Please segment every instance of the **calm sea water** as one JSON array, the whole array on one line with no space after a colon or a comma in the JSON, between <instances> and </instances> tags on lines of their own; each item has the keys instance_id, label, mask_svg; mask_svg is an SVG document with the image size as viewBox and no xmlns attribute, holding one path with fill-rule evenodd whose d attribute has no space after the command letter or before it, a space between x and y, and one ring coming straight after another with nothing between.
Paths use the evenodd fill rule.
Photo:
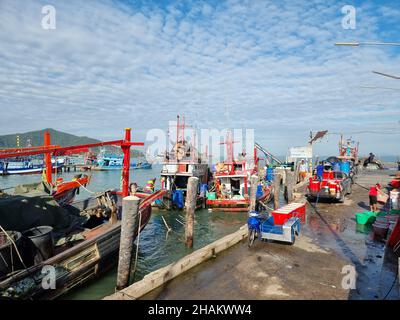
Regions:
<instances>
[{"instance_id":1,"label":"calm sea water","mask_svg":"<svg viewBox=\"0 0 400 320\"><path fill-rule=\"evenodd\" d=\"M246 213L230 213L208 212L208 210L196 211L195 220L195 240L193 249L187 249L182 241L184 234L184 211L171 212L161 211L154 211L150 221L142 233L139 240L139 252L136 272L132 272L132 281L138 281L145 275L174 261L197 249L202 247L236 230L246 222ZM65 295L62 299L99 299L114 292L116 280L116 267L98 279ZM92 193L108 189L119 188L121 179L121 171L99 171L92 173L91 182L87 187ZM142 186L150 179L156 177L160 188L159 181L160 166L155 166L151 169L131 171L131 182L136 182ZM0 189L15 186L19 184L36 182L40 181L40 175L17 176L0 176ZM92 194L82 189L76 200L89 198ZM167 230L162 220L162 215L173 230L167 234ZM60 173L65 180L73 177L75 173Z\"/></svg>"}]
</instances>

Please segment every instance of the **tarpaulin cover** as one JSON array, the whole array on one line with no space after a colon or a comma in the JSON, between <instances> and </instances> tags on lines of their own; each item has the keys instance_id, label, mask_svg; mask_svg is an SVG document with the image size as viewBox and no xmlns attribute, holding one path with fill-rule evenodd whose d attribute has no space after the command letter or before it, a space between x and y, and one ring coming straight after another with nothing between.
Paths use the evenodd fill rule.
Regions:
<instances>
[{"instance_id":1,"label":"tarpaulin cover","mask_svg":"<svg viewBox=\"0 0 400 320\"><path fill-rule=\"evenodd\" d=\"M183 190L175 190L173 191L172 202L180 209L182 209L184 205L184 201Z\"/></svg>"},{"instance_id":2,"label":"tarpaulin cover","mask_svg":"<svg viewBox=\"0 0 400 320\"><path fill-rule=\"evenodd\" d=\"M0 225L6 230L18 231L22 232L31 228L39 226L50 226L54 228L54 237L60 237L82 225L88 220L89 216L79 216L79 209L73 210L67 210L59 205L49 193L49 187L44 183L39 184L20 186L15 188L15 194L0 199Z\"/></svg>"}]
</instances>

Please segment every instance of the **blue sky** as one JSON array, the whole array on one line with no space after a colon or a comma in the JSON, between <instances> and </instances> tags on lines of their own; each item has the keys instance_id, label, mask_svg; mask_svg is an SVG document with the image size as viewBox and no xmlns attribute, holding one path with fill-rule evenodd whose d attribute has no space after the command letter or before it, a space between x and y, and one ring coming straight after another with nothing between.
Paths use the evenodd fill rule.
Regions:
<instances>
[{"instance_id":1,"label":"blue sky","mask_svg":"<svg viewBox=\"0 0 400 320\"><path fill-rule=\"evenodd\" d=\"M76 134L105 139L120 137L123 127L133 127L135 138L143 140L148 129L166 128L169 120L173 120L178 113L185 114L189 122L200 128L254 128L256 140L277 154L285 154L289 146L305 145L310 130L328 130L333 133L343 132L360 141L362 153L400 154L399 139L400 131L399 90L363 88L370 86L400 89L399 81L372 74L372 70L400 74L400 49L391 47L334 47L335 41L399 41L400 27L400 6L398 1L241 1L38 1L0 0L0 135L50 127ZM44 30L41 26L41 8L48 3L56 8L56 30ZM356 30L343 30L341 9L345 4L356 6ZM338 135L331 135L318 145L316 152L322 154L336 153Z\"/></svg>"}]
</instances>

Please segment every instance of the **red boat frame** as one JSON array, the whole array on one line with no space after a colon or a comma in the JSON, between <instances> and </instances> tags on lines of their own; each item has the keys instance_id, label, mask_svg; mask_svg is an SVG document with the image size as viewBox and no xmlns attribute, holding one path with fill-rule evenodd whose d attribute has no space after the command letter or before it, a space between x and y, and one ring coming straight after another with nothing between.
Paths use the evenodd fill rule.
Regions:
<instances>
[{"instance_id":1,"label":"red boat frame","mask_svg":"<svg viewBox=\"0 0 400 320\"><path fill-rule=\"evenodd\" d=\"M2 149L0 151L0 159L12 158L20 156L26 156L44 154L45 156L45 164L46 168L45 173L47 182L53 185L52 180L52 169L51 156L60 156L68 154L80 153L84 150L95 147L108 146L106 145L120 146L124 155L122 175L122 191L117 193L125 197L129 195L129 180L130 158L130 146L144 146L144 142L131 142L131 128L125 128L125 136L123 140L108 141L96 143L78 145L63 147L56 145L51 145L50 133L46 130L44 137L44 145L42 146L22 148ZM64 183L61 187L61 191L57 191L58 193L67 191L68 189L87 184L89 180L78 180Z\"/></svg>"}]
</instances>

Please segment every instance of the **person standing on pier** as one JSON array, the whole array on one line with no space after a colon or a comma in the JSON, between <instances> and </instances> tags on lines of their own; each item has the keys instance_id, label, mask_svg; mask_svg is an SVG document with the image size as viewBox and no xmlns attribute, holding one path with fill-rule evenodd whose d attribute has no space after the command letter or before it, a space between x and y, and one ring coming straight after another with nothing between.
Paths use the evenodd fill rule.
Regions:
<instances>
[{"instance_id":1,"label":"person standing on pier","mask_svg":"<svg viewBox=\"0 0 400 320\"><path fill-rule=\"evenodd\" d=\"M307 175L307 166L304 159L302 159L299 167L299 174L300 182L303 182L305 179Z\"/></svg>"},{"instance_id":2,"label":"person standing on pier","mask_svg":"<svg viewBox=\"0 0 400 320\"><path fill-rule=\"evenodd\" d=\"M374 212L378 212L377 203L378 203L377 199L378 195L378 193L381 187L379 183L376 183L375 185L370 188L369 193L370 207L370 211Z\"/></svg>"}]
</instances>

